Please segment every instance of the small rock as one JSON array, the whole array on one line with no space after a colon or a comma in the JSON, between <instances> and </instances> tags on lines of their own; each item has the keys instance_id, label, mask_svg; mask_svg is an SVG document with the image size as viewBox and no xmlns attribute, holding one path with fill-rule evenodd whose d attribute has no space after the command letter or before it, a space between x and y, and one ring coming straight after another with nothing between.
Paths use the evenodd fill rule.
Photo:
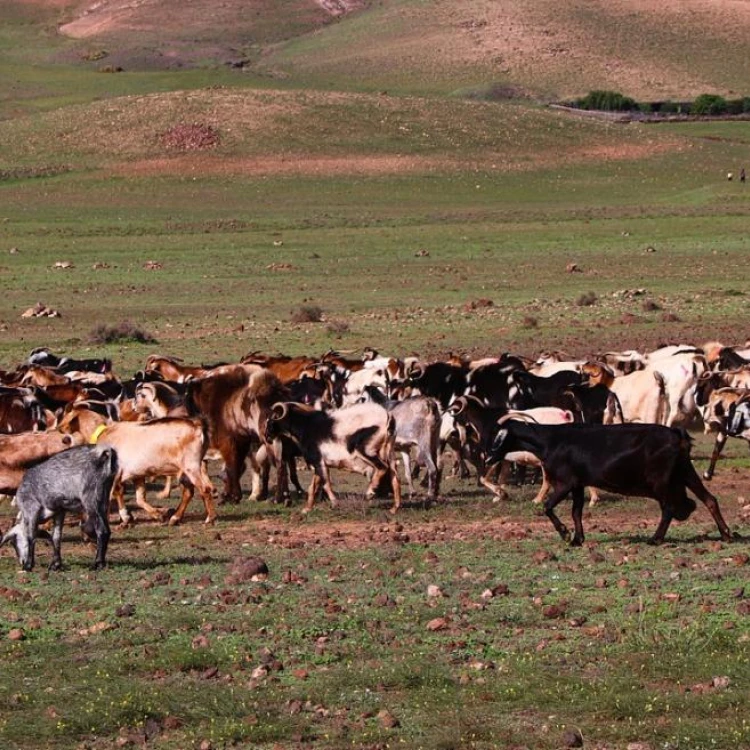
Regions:
<instances>
[{"instance_id":1,"label":"small rock","mask_svg":"<svg viewBox=\"0 0 750 750\"><path fill-rule=\"evenodd\" d=\"M728 688L731 683L730 677L726 676L717 676L712 679L712 685L715 689L720 690L724 690Z\"/></svg>"},{"instance_id":2,"label":"small rock","mask_svg":"<svg viewBox=\"0 0 750 750\"><path fill-rule=\"evenodd\" d=\"M435 618L427 623L426 628L430 631L434 632L446 629L448 627L448 623L445 618L439 617L441 618Z\"/></svg>"},{"instance_id":3,"label":"small rock","mask_svg":"<svg viewBox=\"0 0 750 750\"><path fill-rule=\"evenodd\" d=\"M562 741L563 748L580 748L584 746L584 742L581 733L577 730L568 730L563 734Z\"/></svg>"},{"instance_id":4,"label":"small rock","mask_svg":"<svg viewBox=\"0 0 750 750\"><path fill-rule=\"evenodd\" d=\"M431 598L438 598L444 596L442 589L438 586L433 584L429 584L427 588L427 596Z\"/></svg>"},{"instance_id":5,"label":"small rock","mask_svg":"<svg viewBox=\"0 0 750 750\"><path fill-rule=\"evenodd\" d=\"M565 614L565 607L562 605L548 605L542 608L542 615L547 619L555 619L563 617Z\"/></svg>"},{"instance_id":6,"label":"small rock","mask_svg":"<svg viewBox=\"0 0 750 750\"><path fill-rule=\"evenodd\" d=\"M390 729L396 728L400 726L400 722L391 712L386 709L383 709L377 713L377 718L383 728Z\"/></svg>"},{"instance_id":7,"label":"small rock","mask_svg":"<svg viewBox=\"0 0 750 750\"><path fill-rule=\"evenodd\" d=\"M13 641L21 641L25 639L25 633L23 629L19 628L14 628L8 631L8 638Z\"/></svg>"},{"instance_id":8,"label":"small rock","mask_svg":"<svg viewBox=\"0 0 750 750\"><path fill-rule=\"evenodd\" d=\"M566 265L566 273L582 273L582 270L577 263L571 262Z\"/></svg>"},{"instance_id":9,"label":"small rock","mask_svg":"<svg viewBox=\"0 0 750 750\"><path fill-rule=\"evenodd\" d=\"M115 612L116 616L121 617L130 617L134 615L136 610L135 605L129 603L121 606L117 608Z\"/></svg>"}]
</instances>

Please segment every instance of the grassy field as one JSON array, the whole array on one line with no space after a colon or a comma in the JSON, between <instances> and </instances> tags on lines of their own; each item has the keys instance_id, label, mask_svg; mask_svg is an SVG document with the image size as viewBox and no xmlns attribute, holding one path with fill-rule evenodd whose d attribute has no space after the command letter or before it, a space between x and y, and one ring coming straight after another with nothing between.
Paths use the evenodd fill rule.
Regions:
<instances>
[{"instance_id":1,"label":"grassy field","mask_svg":"<svg viewBox=\"0 0 750 750\"><path fill-rule=\"evenodd\" d=\"M120 375L132 374L155 351L198 361L236 360L248 351L307 353L373 347L395 355L522 353L561 348L575 356L673 341L743 343L750 335L750 299L747 284L749 187L725 176L750 164L750 126L744 122L639 125L578 118L546 108L543 102L603 85L643 99L688 98L707 91L745 95L748 22L739 4L664 1L657 9L622 0L593 8L590 3L515 0L511 3L384 0L334 20L308 1L216 3L208 30L204 3L100 4L82 16L82 2L0 2L0 370L21 362L36 345L69 355L110 355ZM47 575L44 544L35 573L19 574L11 549L0 550L0 746L16 749L210 748L558 748L576 745L603 750L749 748L747 540L721 544L703 507L658 549L645 544L656 525L655 503L610 498L586 514L587 547L568 550L519 488L510 502L497 505L470 485L447 478L440 503L426 510L416 497L394 521L382 505L364 506L359 480L335 476L346 498L340 511L318 506L311 516L266 503L221 506L216 527L204 528L197 509L179 529L146 523L114 531L108 570L89 572L93 552L70 526L64 540L65 571ZM747 448L730 444L713 485L729 524L747 537ZM153 335L158 343L93 344L94 328L128 321ZM100 34L64 36L60 24L101 21L112 11L123 12ZM198 149L180 148L179 133L193 126L214 140ZM252 580L237 560L257 556L268 562L268 579ZM38 301L59 310L60 318L21 318ZM321 307L321 323L292 323L303 306ZM702 469L711 443L698 435L695 454ZM0 505L0 529L11 525L13 510Z\"/></svg>"},{"instance_id":2,"label":"grassy field","mask_svg":"<svg viewBox=\"0 0 750 750\"><path fill-rule=\"evenodd\" d=\"M498 507L449 479L444 501L430 511L409 504L395 522L351 494L336 513L321 506L304 523L295 512L260 504L224 508L216 528L202 528L196 515L181 530L146 524L114 534L108 570L95 574L87 570L92 551L79 543L72 527L64 539L65 573L14 574L9 552L3 553L3 622L0 738L6 748L64 747L265 747L560 748L570 742L567 732L580 732L588 747L621 748L638 741L645 747L728 748L748 745L748 629L746 544L730 546L705 539L717 537L704 510L670 534L669 544L655 550L644 543L655 522L655 506L644 501L608 502L589 513L586 550L569 550L521 497ZM259 555L269 566L268 580L250 581L249 559ZM727 490L723 509L734 526L736 505ZM10 640L10 631L21 631L23 640Z\"/></svg>"}]
</instances>

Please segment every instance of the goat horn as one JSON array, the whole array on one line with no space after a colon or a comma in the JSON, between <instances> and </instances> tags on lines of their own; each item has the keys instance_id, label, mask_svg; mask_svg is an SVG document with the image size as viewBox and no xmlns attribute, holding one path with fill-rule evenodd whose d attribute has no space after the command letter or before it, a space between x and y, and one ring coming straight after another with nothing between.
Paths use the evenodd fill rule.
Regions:
<instances>
[{"instance_id":1,"label":"goat horn","mask_svg":"<svg viewBox=\"0 0 750 750\"><path fill-rule=\"evenodd\" d=\"M413 380L417 380L421 378L424 374L424 370L422 366L418 363L413 363L409 368L407 372L408 377Z\"/></svg>"},{"instance_id":2,"label":"goat horn","mask_svg":"<svg viewBox=\"0 0 750 750\"><path fill-rule=\"evenodd\" d=\"M455 416L460 415L464 411L466 407L468 402L465 396L460 396L448 407L448 411Z\"/></svg>"},{"instance_id":3,"label":"goat horn","mask_svg":"<svg viewBox=\"0 0 750 750\"><path fill-rule=\"evenodd\" d=\"M288 404L284 402L277 402L272 406L270 418L275 421L278 421L283 419L287 416L289 408Z\"/></svg>"}]
</instances>

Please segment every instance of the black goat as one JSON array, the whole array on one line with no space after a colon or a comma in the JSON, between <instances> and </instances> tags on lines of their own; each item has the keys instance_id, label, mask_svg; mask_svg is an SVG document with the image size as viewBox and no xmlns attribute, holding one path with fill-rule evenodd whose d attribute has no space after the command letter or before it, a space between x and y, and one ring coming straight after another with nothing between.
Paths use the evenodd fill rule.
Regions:
<instances>
[{"instance_id":1,"label":"black goat","mask_svg":"<svg viewBox=\"0 0 750 750\"><path fill-rule=\"evenodd\" d=\"M541 460L552 490L544 505L546 514L562 538L579 547L584 541L582 518L585 485L625 495L652 497L660 503L661 520L651 540L653 544L661 543L673 518L685 521L695 509L695 502L685 493L688 488L705 504L716 523L723 540L730 541L732 536L721 514L717 499L705 488L690 460L691 440L684 430L649 424L601 425L582 424L547 426L508 422L500 430L493 444L491 458L497 462L511 451L529 451ZM572 536L553 510L570 492L573 498L572 514L575 530Z\"/></svg>"}]
</instances>

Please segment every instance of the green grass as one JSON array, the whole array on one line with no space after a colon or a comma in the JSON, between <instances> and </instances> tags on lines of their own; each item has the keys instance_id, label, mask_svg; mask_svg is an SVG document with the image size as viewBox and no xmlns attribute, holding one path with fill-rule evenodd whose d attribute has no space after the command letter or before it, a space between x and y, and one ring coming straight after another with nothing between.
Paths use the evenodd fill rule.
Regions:
<instances>
[{"instance_id":1,"label":"green grass","mask_svg":"<svg viewBox=\"0 0 750 750\"><path fill-rule=\"evenodd\" d=\"M0 556L3 585L25 593L26 598L9 602L1 636L12 627L25 628L25 641L0 640L6 675L0 687L0 739L7 748L72 747L83 741L105 748L118 736L149 736L154 748L180 748L208 739L218 746L239 742L255 747L290 746L302 737L328 749L395 741L410 747L497 747L499 743L559 748L563 731L576 726L588 741L617 747L635 741L695 748L742 746L750 740L747 722L748 628L734 592L745 584L745 568L731 557L744 549L695 539L696 532L712 530L702 509L687 523L672 530L669 543L657 550L644 544L644 537L616 530L616 517L653 519L655 505L630 499L626 510L609 501L591 513L587 549L568 551L545 525L522 538L507 538L489 521L501 514L523 526L535 513L521 502L498 506L451 483L447 505L426 511L408 507L399 518L404 536L377 511L347 502L336 513L320 506L305 526L319 536L296 542L300 524L292 512L244 503L211 532L190 521L182 530L146 525L115 533L107 571L87 573L90 552L66 532L64 555L69 567L64 573L15 576L11 553ZM224 583L233 556L257 554L267 561L271 574L267 582ZM457 540L451 533L458 514L466 522L488 523ZM384 708L396 716L401 726L385 730L375 715ZM509 586L509 595L482 600L481 592L502 582ZM251 676L264 661L281 662L264 677ZM564 617L548 618L541 612L549 604L564 608ZM115 611L126 602L136 605L132 616L118 616ZM430 632L427 622L446 617L447 628ZM445 597L427 597L429 584L439 585ZM726 688L709 687L715 677L730 678ZM99 632L91 627L102 621L115 627ZM43 546L38 563L43 570L47 553ZM352 532L364 536L352 547ZM349 525L365 521L364 531Z\"/></svg>"}]
</instances>

